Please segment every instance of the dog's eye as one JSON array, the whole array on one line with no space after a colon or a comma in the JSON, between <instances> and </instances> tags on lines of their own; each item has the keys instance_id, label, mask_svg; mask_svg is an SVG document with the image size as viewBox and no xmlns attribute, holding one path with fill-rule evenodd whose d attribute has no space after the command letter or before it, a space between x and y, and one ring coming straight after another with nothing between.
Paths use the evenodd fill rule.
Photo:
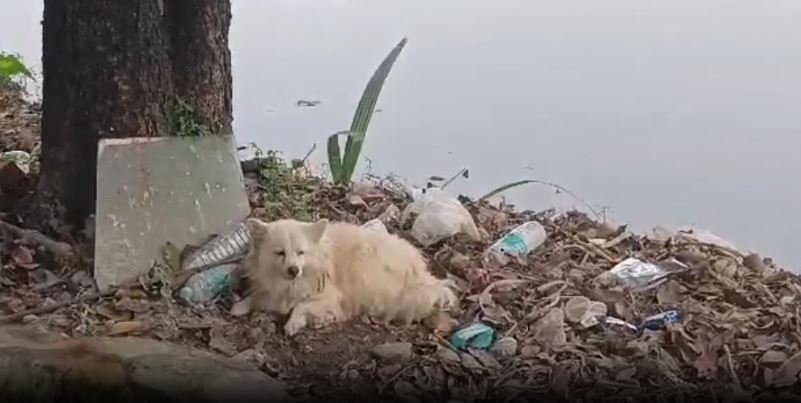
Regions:
<instances>
[{"instance_id":1,"label":"dog's eye","mask_svg":"<svg viewBox=\"0 0 801 403\"><path fill-rule=\"evenodd\" d=\"M285 252L282 250L274 252L275 254L276 255L280 257L284 257L285 256Z\"/></svg>"},{"instance_id":2,"label":"dog's eye","mask_svg":"<svg viewBox=\"0 0 801 403\"><path fill-rule=\"evenodd\" d=\"M299 256L303 256L305 253L306 252L302 250L298 250L300 251L297 251L297 255Z\"/></svg>"}]
</instances>

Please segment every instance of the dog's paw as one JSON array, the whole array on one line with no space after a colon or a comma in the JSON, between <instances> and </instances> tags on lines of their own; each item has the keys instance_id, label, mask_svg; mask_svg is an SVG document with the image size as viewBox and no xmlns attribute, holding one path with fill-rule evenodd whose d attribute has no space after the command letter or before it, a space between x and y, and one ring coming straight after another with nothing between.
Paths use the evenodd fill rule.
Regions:
<instances>
[{"instance_id":1,"label":"dog's paw","mask_svg":"<svg viewBox=\"0 0 801 403\"><path fill-rule=\"evenodd\" d=\"M251 304L250 298L245 298L235 303L230 310L230 314L235 317L240 317L248 314L251 310Z\"/></svg>"},{"instance_id":2,"label":"dog's paw","mask_svg":"<svg viewBox=\"0 0 801 403\"><path fill-rule=\"evenodd\" d=\"M304 315L291 315L289 319L284 326L284 333L290 337L296 334L308 324Z\"/></svg>"},{"instance_id":3,"label":"dog's paw","mask_svg":"<svg viewBox=\"0 0 801 403\"><path fill-rule=\"evenodd\" d=\"M326 312L321 315L313 315L310 317L309 326L314 329L319 329L327 326L337 321L341 315L335 312Z\"/></svg>"}]
</instances>

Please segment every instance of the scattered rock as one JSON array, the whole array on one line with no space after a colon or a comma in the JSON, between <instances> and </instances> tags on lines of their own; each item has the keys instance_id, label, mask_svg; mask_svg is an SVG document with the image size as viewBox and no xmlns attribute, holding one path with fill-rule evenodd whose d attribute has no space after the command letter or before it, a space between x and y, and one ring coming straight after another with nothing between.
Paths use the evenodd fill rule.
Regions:
<instances>
[{"instance_id":1,"label":"scattered rock","mask_svg":"<svg viewBox=\"0 0 801 403\"><path fill-rule=\"evenodd\" d=\"M207 403L229 401L245 401L252 396L258 396L265 401L283 402L290 398L282 385L250 365L207 353L153 340L131 337L66 339L54 334L43 333L15 326L0 327L0 356L11 377L6 382L13 382L14 387L0 390L0 399L7 401L23 399L33 401L36 397L49 396L53 401L72 400L86 393L86 381L96 385L92 390L93 398L106 397L113 401L125 401L150 400L155 395L161 396L160 401ZM65 363L64 354L71 354L71 360ZM38 365L30 366L35 361Z\"/></svg>"},{"instance_id":2,"label":"scattered rock","mask_svg":"<svg viewBox=\"0 0 801 403\"><path fill-rule=\"evenodd\" d=\"M461 361L459 354L451 349L446 347L440 347L436 354L439 359L443 362L448 363L457 363Z\"/></svg>"},{"instance_id":3,"label":"scattered rock","mask_svg":"<svg viewBox=\"0 0 801 403\"><path fill-rule=\"evenodd\" d=\"M461 353L460 357L462 365L466 368L473 371L478 371L483 370L483 367L478 360L471 355L466 353Z\"/></svg>"},{"instance_id":4,"label":"scattered rock","mask_svg":"<svg viewBox=\"0 0 801 403\"><path fill-rule=\"evenodd\" d=\"M372 349L371 352L376 358L391 362L405 362L412 358L413 353L412 350L413 347L411 343L405 342L395 342L391 343L385 343L377 346Z\"/></svg>"},{"instance_id":5,"label":"scattered rock","mask_svg":"<svg viewBox=\"0 0 801 403\"><path fill-rule=\"evenodd\" d=\"M403 381L395 382L394 388L395 396L398 401L404 403L418 403L421 401L420 397L420 393L418 389L408 382Z\"/></svg>"},{"instance_id":6,"label":"scattered rock","mask_svg":"<svg viewBox=\"0 0 801 403\"><path fill-rule=\"evenodd\" d=\"M119 336L134 333L139 333L145 330L145 326L143 322L139 321L124 321L122 322L117 322L112 325L110 330L107 334L110 336Z\"/></svg>"},{"instance_id":7,"label":"scattered rock","mask_svg":"<svg viewBox=\"0 0 801 403\"><path fill-rule=\"evenodd\" d=\"M773 350L769 350L762 355L760 359L760 363L767 365L776 364L781 364L785 362L788 358L787 354L782 351Z\"/></svg>"},{"instance_id":8,"label":"scattered rock","mask_svg":"<svg viewBox=\"0 0 801 403\"><path fill-rule=\"evenodd\" d=\"M507 358L516 355L518 346L518 342L515 338L511 337L502 337L496 341L491 350L491 352L500 358Z\"/></svg>"},{"instance_id":9,"label":"scattered rock","mask_svg":"<svg viewBox=\"0 0 801 403\"><path fill-rule=\"evenodd\" d=\"M489 353L483 350L474 350L470 349L469 354L471 355L484 367L490 369L499 369L503 366Z\"/></svg>"}]
</instances>

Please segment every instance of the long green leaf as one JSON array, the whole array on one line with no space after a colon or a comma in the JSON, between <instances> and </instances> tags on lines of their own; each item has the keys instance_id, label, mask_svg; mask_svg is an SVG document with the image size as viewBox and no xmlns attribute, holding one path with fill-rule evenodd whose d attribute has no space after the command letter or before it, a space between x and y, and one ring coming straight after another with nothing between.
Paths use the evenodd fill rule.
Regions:
<instances>
[{"instance_id":1,"label":"long green leaf","mask_svg":"<svg viewBox=\"0 0 801 403\"><path fill-rule=\"evenodd\" d=\"M585 206L593 215L600 219L600 215L586 202L574 193L562 186L549 182L532 179L527 180L522 180L506 184L491 191L478 199L481 201L486 200L501 193L513 188L528 184L539 184L551 187L568 194Z\"/></svg>"},{"instance_id":2,"label":"long green leaf","mask_svg":"<svg viewBox=\"0 0 801 403\"><path fill-rule=\"evenodd\" d=\"M379 66L367 84L357 107L351 126L352 135L349 136L346 143L340 175L334 179L340 183L345 184L349 183L356 167L368 126L375 109L376 103L384 83L394 63L407 42L407 38L403 38L392 50Z\"/></svg>"},{"instance_id":3,"label":"long green leaf","mask_svg":"<svg viewBox=\"0 0 801 403\"><path fill-rule=\"evenodd\" d=\"M349 135L351 131L341 131L333 134L328 137L327 146L327 152L330 170L334 181L338 181L342 174L342 163L339 142L339 136L344 135Z\"/></svg>"},{"instance_id":4,"label":"long green leaf","mask_svg":"<svg viewBox=\"0 0 801 403\"><path fill-rule=\"evenodd\" d=\"M479 201L485 200L504 192L512 188L535 182L534 180L523 180L519 181L513 182L499 187L491 191L485 195L480 198L479 197Z\"/></svg>"}]
</instances>

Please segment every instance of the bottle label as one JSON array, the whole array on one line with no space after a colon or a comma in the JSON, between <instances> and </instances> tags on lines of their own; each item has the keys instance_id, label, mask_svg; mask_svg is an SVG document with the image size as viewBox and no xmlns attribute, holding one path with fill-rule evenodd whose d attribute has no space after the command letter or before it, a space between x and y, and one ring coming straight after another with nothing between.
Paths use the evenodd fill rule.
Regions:
<instances>
[{"instance_id":1,"label":"bottle label","mask_svg":"<svg viewBox=\"0 0 801 403\"><path fill-rule=\"evenodd\" d=\"M502 251L506 252L510 252L518 255L522 255L528 251L528 246L524 238L521 234L517 233L508 233L503 239L500 246Z\"/></svg>"}]
</instances>

